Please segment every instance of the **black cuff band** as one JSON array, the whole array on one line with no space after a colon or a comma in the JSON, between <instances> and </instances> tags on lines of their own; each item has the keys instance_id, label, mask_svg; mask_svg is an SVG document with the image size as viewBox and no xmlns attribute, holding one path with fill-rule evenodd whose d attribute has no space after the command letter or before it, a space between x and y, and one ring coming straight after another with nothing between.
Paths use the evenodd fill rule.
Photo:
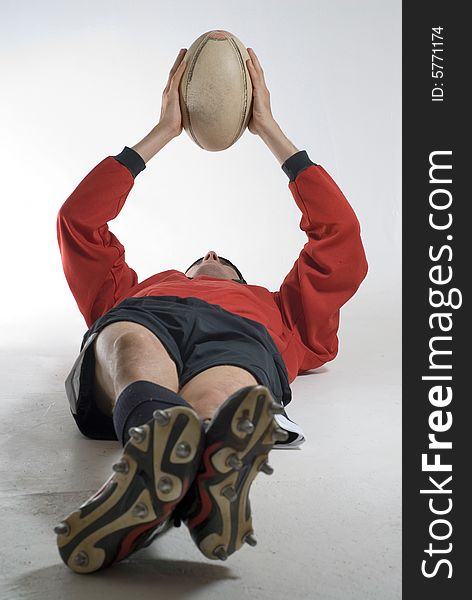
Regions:
<instances>
[{"instance_id":1,"label":"black cuff band","mask_svg":"<svg viewBox=\"0 0 472 600\"><path fill-rule=\"evenodd\" d=\"M312 165L318 166L316 163L312 162L308 156L307 152L305 150L301 150L290 157L281 165L282 170L284 171L291 181L294 181L299 173L307 168Z\"/></svg>"},{"instance_id":2,"label":"black cuff band","mask_svg":"<svg viewBox=\"0 0 472 600\"><path fill-rule=\"evenodd\" d=\"M113 156L116 160L128 168L134 178L143 170L146 168L146 164L141 156L136 151L129 147L125 146L122 152L115 156Z\"/></svg>"}]
</instances>

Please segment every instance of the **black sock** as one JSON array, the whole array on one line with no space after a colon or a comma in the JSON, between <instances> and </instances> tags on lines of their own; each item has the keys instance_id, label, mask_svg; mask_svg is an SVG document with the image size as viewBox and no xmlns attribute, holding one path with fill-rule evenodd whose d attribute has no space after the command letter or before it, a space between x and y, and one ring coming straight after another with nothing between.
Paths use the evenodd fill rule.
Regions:
<instances>
[{"instance_id":1,"label":"black sock","mask_svg":"<svg viewBox=\"0 0 472 600\"><path fill-rule=\"evenodd\" d=\"M118 397L115 404L113 412L113 420L116 433L117 436L124 446L129 439L128 431L130 427L143 425L153 418L154 410L163 409L179 405L192 408L191 405L180 396L168 388L145 380L141 380L132 383L124 389Z\"/></svg>"}]
</instances>

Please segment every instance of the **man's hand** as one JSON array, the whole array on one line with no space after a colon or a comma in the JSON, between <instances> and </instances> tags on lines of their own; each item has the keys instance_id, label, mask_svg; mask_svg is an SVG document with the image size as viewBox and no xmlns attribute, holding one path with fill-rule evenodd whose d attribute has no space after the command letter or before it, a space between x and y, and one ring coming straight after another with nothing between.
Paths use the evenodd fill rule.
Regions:
<instances>
[{"instance_id":1,"label":"man's hand","mask_svg":"<svg viewBox=\"0 0 472 600\"><path fill-rule=\"evenodd\" d=\"M251 58L246 61L251 78L253 89L253 102L252 115L248 124L248 128L251 133L259 135L269 148L277 159L282 164L290 157L299 151L297 147L287 138L272 115L270 103L270 94L265 82L262 68L257 57L252 48L246 48Z\"/></svg>"},{"instance_id":2,"label":"man's hand","mask_svg":"<svg viewBox=\"0 0 472 600\"><path fill-rule=\"evenodd\" d=\"M160 121L142 140L132 147L143 159L145 164L168 143L182 132L182 118L179 97L179 84L186 65L184 58L187 50L185 48L180 50L172 68L171 68L167 84L163 92Z\"/></svg>"},{"instance_id":3,"label":"man's hand","mask_svg":"<svg viewBox=\"0 0 472 600\"><path fill-rule=\"evenodd\" d=\"M251 58L246 61L246 62L251 79L253 88L253 99L252 116L248 124L248 128L251 133L261 136L264 132L276 123L271 111L270 100L270 93L265 82L263 70L255 53L252 48L246 48Z\"/></svg>"},{"instance_id":4,"label":"man's hand","mask_svg":"<svg viewBox=\"0 0 472 600\"><path fill-rule=\"evenodd\" d=\"M132 147L143 159L146 163L171 140L182 133L182 119L179 96L179 85L186 66L185 56L187 51L184 47L179 53L169 74L168 81L163 93L160 121L146 137ZM248 127L251 133L259 135L271 150L281 164L298 150L284 134L273 117L271 112L269 91L265 84L263 72L253 49L247 48L254 64L247 62L253 86L253 105L252 114Z\"/></svg>"},{"instance_id":5,"label":"man's hand","mask_svg":"<svg viewBox=\"0 0 472 600\"><path fill-rule=\"evenodd\" d=\"M178 55L170 71L168 80L162 96L162 102L160 119L159 124L162 130L167 131L170 137L176 137L180 135L182 131L182 118L179 99L179 87L180 81L186 66L186 62L184 59L187 49L180 50Z\"/></svg>"}]
</instances>

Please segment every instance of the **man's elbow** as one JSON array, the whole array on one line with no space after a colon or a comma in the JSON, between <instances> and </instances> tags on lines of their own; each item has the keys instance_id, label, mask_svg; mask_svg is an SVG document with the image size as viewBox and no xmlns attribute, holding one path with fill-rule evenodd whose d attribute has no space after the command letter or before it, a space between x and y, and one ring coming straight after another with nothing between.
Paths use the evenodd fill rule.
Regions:
<instances>
[{"instance_id":1,"label":"man's elbow","mask_svg":"<svg viewBox=\"0 0 472 600\"><path fill-rule=\"evenodd\" d=\"M361 284L367 276L369 268L364 252L362 250L357 257L351 264L350 273L349 277L351 286L354 291L357 291Z\"/></svg>"},{"instance_id":2,"label":"man's elbow","mask_svg":"<svg viewBox=\"0 0 472 600\"><path fill-rule=\"evenodd\" d=\"M353 238L355 241L355 247L352 255L354 259L353 262L353 275L357 283L358 288L362 282L366 278L368 271L368 265L364 248L362 241L360 224L356 216L351 224L353 231Z\"/></svg>"},{"instance_id":3,"label":"man's elbow","mask_svg":"<svg viewBox=\"0 0 472 600\"><path fill-rule=\"evenodd\" d=\"M356 249L352 248L348 259L344 264L341 278L343 282L343 287L347 290L351 290L351 295L356 292L359 287L368 274L369 267L367 261L362 245Z\"/></svg>"},{"instance_id":4,"label":"man's elbow","mask_svg":"<svg viewBox=\"0 0 472 600\"><path fill-rule=\"evenodd\" d=\"M359 284L359 286L366 277L368 273L369 268L366 257L364 252L362 252L362 256L360 258L358 262L357 273Z\"/></svg>"}]
</instances>

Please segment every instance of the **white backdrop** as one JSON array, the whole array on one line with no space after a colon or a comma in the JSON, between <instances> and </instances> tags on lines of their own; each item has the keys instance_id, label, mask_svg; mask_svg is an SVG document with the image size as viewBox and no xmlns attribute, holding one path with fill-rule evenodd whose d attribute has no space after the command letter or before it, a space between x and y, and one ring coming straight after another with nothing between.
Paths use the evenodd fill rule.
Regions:
<instances>
[{"instance_id":1,"label":"white backdrop","mask_svg":"<svg viewBox=\"0 0 472 600\"><path fill-rule=\"evenodd\" d=\"M106 596L156 598L156 590L164 597L231 600L247 590L257 600L301 599L396 600L401 596L401 412L400 408L401 126L401 4L399 0L208 1L86 0L79 2L0 0L1 261L0 326L0 423L3 427L0 484L5 551L0 560L10 578L8 591L0 598L31 597L83 599L85 580L72 578L60 560L52 536L52 526L103 483L120 443L84 439L70 416L63 382L78 353L86 325L64 278L56 234L56 216L61 205L94 165L141 140L159 120L162 93L177 52L209 29L227 29L258 54L271 95L273 114L290 140L330 173L358 215L370 270L358 293L342 308L339 355L334 361L293 382L289 415L307 434L301 451L271 452L274 477L257 479L250 492L260 546L239 551L224 567L203 561L185 533L178 528L123 568L87 584L88 600ZM151 160L136 179L122 212L109 226L126 248L126 258L141 280L172 267L182 271L211 248L234 262L249 282L277 290L307 240L299 227L301 214L289 190L287 177L263 141L247 132L226 152L212 153L199 149L184 131Z\"/></svg>"},{"instance_id":2,"label":"white backdrop","mask_svg":"<svg viewBox=\"0 0 472 600\"><path fill-rule=\"evenodd\" d=\"M82 179L101 160L139 142L159 120L162 93L169 71L181 46L187 48L204 30L229 29L258 54L271 95L273 114L291 141L327 170L339 185L359 217L370 270L358 294L344 308L341 326L359 318L369 327L393 331L399 327L400 266L401 98L401 7L398 1L340 0L210 2L94 1L71 3L2 0L0 26L0 63L2 91L0 101L2 188L1 271L2 291L0 298L1 345L7 347L48 342L67 347L79 344L86 327L64 278L56 236L56 215L61 205ZM173 268L182 270L211 248L235 262L249 282L276 290L307 240L299 225L301 215L288 188L288 179L263 141L247 131L227 152L203 152L184 132L147 163L147 168L138 176L122 211L109 227L125 246L127 262L136 270L140 281L157 272Z\"/></svg>"}]
</instances>

